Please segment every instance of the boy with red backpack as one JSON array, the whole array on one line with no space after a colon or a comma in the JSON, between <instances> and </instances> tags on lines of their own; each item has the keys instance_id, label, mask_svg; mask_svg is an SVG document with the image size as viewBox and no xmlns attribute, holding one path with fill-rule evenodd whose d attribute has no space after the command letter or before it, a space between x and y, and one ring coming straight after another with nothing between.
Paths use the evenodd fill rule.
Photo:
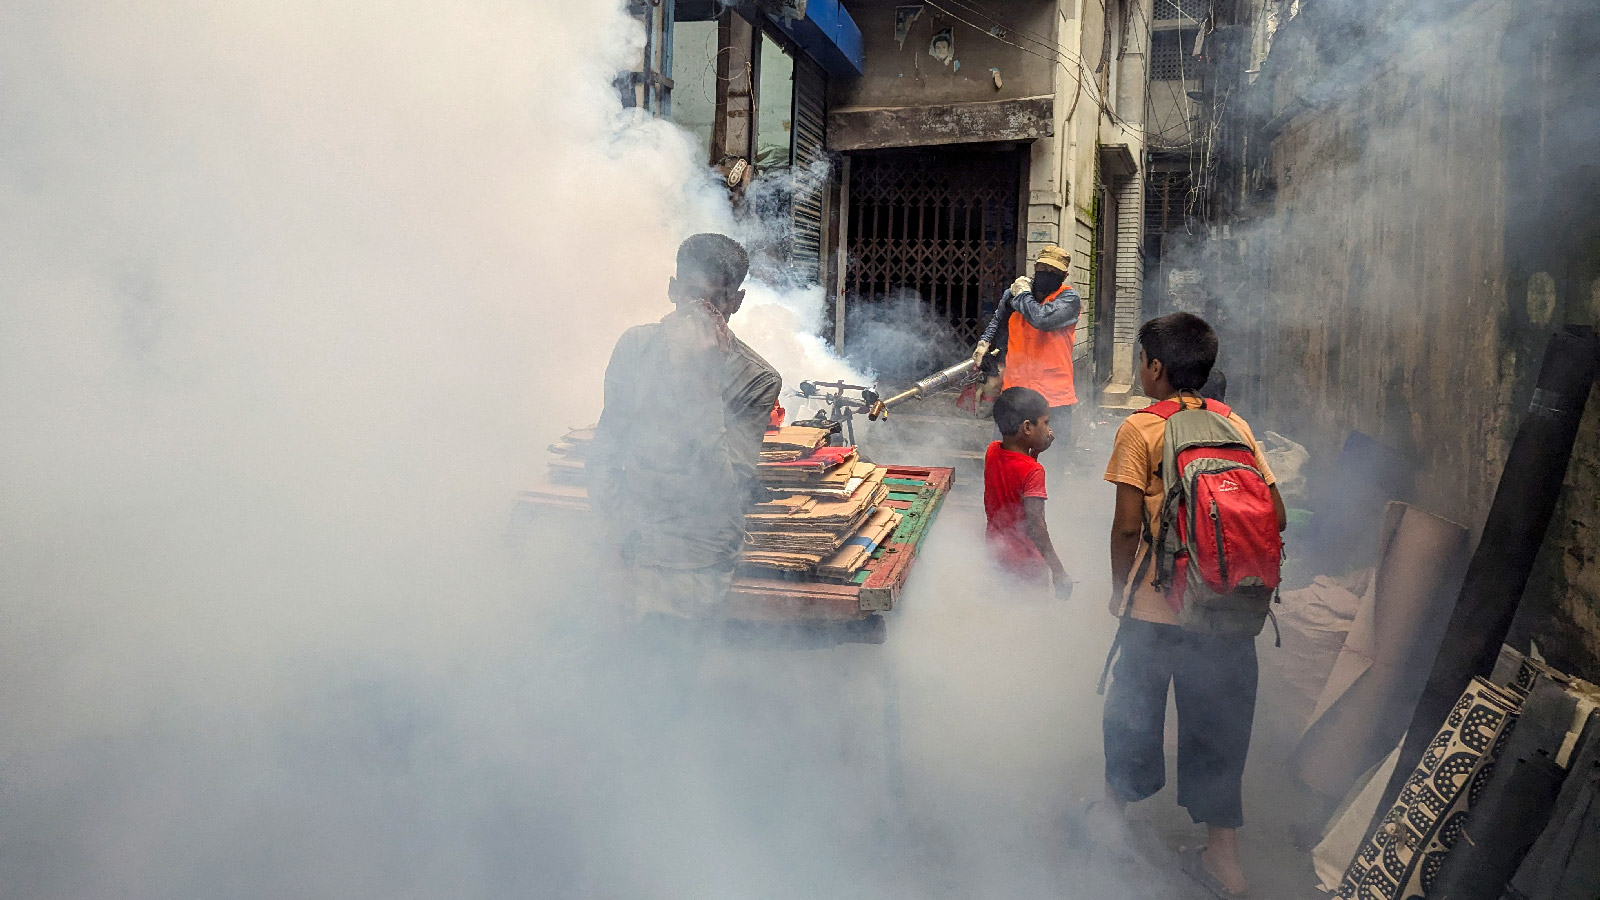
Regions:
<instances>
[{"instance_id":1,"label":"boy with red backpack","mask_svg":"<svg viewBox=\"0 0 1600 900\"><path fill-rule=\"evenodd\" d=\"M1111 539L1114 613L1121 619L1108 668L1112 679L1104 710L1106 797L1113 811L1157 793L1165 783L1164 722L1169 684L1174 692L1178 721L1178 802L1209 829L1209 845L1184 857L1184 869L1221 898L1241 895L1249 889L1238 855L1237 830L1242 824L1241 782L1252 729L1257 683L1256 637L1262 630L1278 585L1285 511L1270 470L1247 423L1223 403L1200 396L1219 352L1216 335L1206 321L1185 312L1146 321L1138 334L1141 386L1154 405L1130 415L1117 432L1105 479L1118 487Z\"/></svg>"}]
</instances>

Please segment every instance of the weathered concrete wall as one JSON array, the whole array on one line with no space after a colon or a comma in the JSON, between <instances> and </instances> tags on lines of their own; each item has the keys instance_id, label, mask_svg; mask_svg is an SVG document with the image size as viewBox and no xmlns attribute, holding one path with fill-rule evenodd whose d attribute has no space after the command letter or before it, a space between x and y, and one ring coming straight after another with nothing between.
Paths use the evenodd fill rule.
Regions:
<instances>
[{"instance_id":1,"label":"weathered concrete wall","mask_svg":"<svg viewBox=\"0 0 1600 900\"><path fill-rule=\"evenodd\" d=\"M1095 277L1111 277L1106 273L1091 272L1098 224L1095 218L1097 147L1101 124L1099 72L1109 66L1109 57L1115 50L1104 45L1105 3L1086 0L1080 4L1063 4L1065 8L1080 7L1068 13L1076 16L1083 69L1063 74L1063 80L1070 78L1070 86L1062 89L1063 104L1070 106L1073 115L1063 136L1070 146L1066 155L1067 207L1060 226L1064 237L1070 232L1072 244L1062 243L1073 252L1075 284L1084 298L1085 312L1077 332L1076 355L1083 362L1075 376L1078 384L1088 386L1104 379L1092 370L1095 351L1096 319L1104 312L1095 305ZM1093 397L1087 388L1079 395L1087 400Z\"/></svg>"},{"instance_id":2,"label":"weathered concrete wall","mask_svg":"<svg viewBox=\"0 0 1600 900\"><path fill-rule=\"evenodd\" d=\"M1362 431L1413 456L1421 464L1414 503L1480 530L1551 330L1588 316L1587 282L1536 274L1537 219L1516 214L1518 206L1540 201L1523 193L1529 144L1540 139L1523 118L1537 102L1537 62L1509 42L1526 40L1527 6L1502 0L1458 4L1452 16L1396 40L1381 58L1341 72L1324 66L1312 35L1282 32L1267 65L1274 78L1258 87L1273 94L1270 157L1262 175L1276 194L1259 219L1236 232L1245 269L1224 318L1224 368L1262 427L1289 432L1324 460L1333 458L1350 429ZM1553 660L1600 676L1600 410L1592 402L1568 477L1567 490L1519 629L1558 651Z\"/></svg>"},{"instance_id":3,"label":"weathered concrete wall","mask_svg":"<svg viewBox=\"0 0 1600 900\"><path fill-rule=\"evenodd\" d=\"M1565 488L1527 595L1517 630L1537 640L1545 654L1560 665L1581 666L1590 680L1600 677L1600 387L1591 392L1588 409L1577 437L1575 452L1567 472Z\"/></svg>"},{"instance_id":4,"label":"weathered concrete wall","mask_svg":"<svg viewBox=\"0 0 1600 900\"><path fill-rule=\"evenodd\" d=\"M927 6L911 27L902 47L895 36L896 6L895 0L853 0L844 4L862 32L866 68L860 78L841 83L830 101L833 108L862 106L875 107L918 106L1035 97L1053 93L1052 62L1014 47L1027 41L1009 37L1010 44ZM1005 18L1021 29L1048 36L1055 32L1056 0L1017 0L1003 5ZM948 27L953 37L953 60L947 65L929 54L932 36ZM996 87L990 68L999 69L1001 86ZM967 21L983 24L977 17L968 15ZM959 13L960 7L948 3L949 8Z\"/></svg>"},{"instance_id":5,"label":"weathered concrete wall","mask_svg":"<svg viewBox=\"0 0 1600 900\"><path fill-rule=\"evenodd\" d=\"M1320 452L1335 452L1350 428L1365 432L1422 460L1420 499L1430 510L1470 524L1481 514L1504 455L1503 425L1500 312L1506 304L1502 239L1505 202L1498 123L1499 91L1492 73L1474 65L1474 54L1463 47L1455 59L1433 71L1416 71L1398 61L1341 103L1293 122L1273 144L1270 171L1278 186L1275 213L1248 239L1261 241L1269 258L1264 323L1276 337L1265 346L1262 400ZM1477 421L1463 422L1463 409L1478 412Z\"/></svg>"}]
</instances>

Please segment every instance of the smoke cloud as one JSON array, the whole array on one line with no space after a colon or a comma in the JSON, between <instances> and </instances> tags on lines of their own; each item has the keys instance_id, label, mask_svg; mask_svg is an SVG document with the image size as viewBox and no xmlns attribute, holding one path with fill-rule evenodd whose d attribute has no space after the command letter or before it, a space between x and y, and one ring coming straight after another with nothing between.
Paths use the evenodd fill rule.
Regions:
<instances>
[{"instance_id":1,"label":"smoke cloud","mask_svg":"<svg viewBox=\"0 0 1600 900\"><path fill-rule=\"evenodd\" d=\"M1063 612L989 601L973 510L952 512L913 588L930 602L897 618L891 646L715 654L699 672L669 672L673 659L614 621L586 535L550 528L518 555L502 547L512 495L537 477L549 439L597 417L605 359L623 328L662 316L676 242L694 230L742 231L676 127L624 113L610 84L643 37L613 2L165 4L19 1L0 6L0 535L0 879L7 897L720 897L972 895L1058 895L1069 712L1053 683L1088 682L1103 641ZM801 378L864 378L823 348L821 289L757 283L733 327L780 369L791 389Z\"/></svg>"}]
</instances>

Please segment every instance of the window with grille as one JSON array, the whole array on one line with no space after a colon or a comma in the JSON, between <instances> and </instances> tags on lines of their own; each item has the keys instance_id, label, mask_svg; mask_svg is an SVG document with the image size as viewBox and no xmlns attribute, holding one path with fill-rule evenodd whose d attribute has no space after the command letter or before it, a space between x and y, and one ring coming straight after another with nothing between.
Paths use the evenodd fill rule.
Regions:
<instances>
[{"instance_id":1,"label":"window with grille","mask_svg":"<svg viewBox=\"0 0 1600 900\"><path fill-rule=\"evenodd\" d=\"M1160 256L1163 235L1186 230L1191 189L1190 173L1186 171L1153 171L1147 173L1145 185L1144 228L1146 256L1154 258Z\"/></svg>"},{"instance_id":2,"label":"window with grille","mask_svg":"<svg viewBox=\"0 0 1600 900\"><path fill-rule=\"evenodd\" d=\"M1197 77L1199 61L1187 53L1192 50L1197 33L1195 29L1161 30L1152 32L1150 54L1150 80L1183 80Z\"/></svg>"},{"instance_id":3,"label":"window with grille","mask_svg":"<svg viewBox=\"0 0 1600 900\"><path fill-rule=\"evenodd\" d=\"M1154 20L1184 20L1197 23L1203 21L1209 13L1210 0L1156 0L1154 7Z\"/></svg>"}]
</instances>

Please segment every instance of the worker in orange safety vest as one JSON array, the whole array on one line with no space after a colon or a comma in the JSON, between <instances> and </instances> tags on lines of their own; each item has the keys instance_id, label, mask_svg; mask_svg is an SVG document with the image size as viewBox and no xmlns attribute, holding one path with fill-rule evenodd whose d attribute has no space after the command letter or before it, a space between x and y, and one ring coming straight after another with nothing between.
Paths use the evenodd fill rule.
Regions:
<instances>
[{"instance_id":1,"label":"worker in orange safety vest","mask_svg":"<svg viewBox=\"0 0 1600 900\"><path fill-rule=\"evenodd\" d=\"M1052 244L1040 250L1032 278L1018 277L1004 294L974 353L972 358L982 364L991 353L1004 353L1003 388L1028 387L1044 395L1051 408L1051 423L1059 446L1072 451L1072 407L1076 404L1072 355L1076 328L1082 312L1082 299L1066 281L1070 259L1068 252Z\"/></svg>"}]
</instances>

